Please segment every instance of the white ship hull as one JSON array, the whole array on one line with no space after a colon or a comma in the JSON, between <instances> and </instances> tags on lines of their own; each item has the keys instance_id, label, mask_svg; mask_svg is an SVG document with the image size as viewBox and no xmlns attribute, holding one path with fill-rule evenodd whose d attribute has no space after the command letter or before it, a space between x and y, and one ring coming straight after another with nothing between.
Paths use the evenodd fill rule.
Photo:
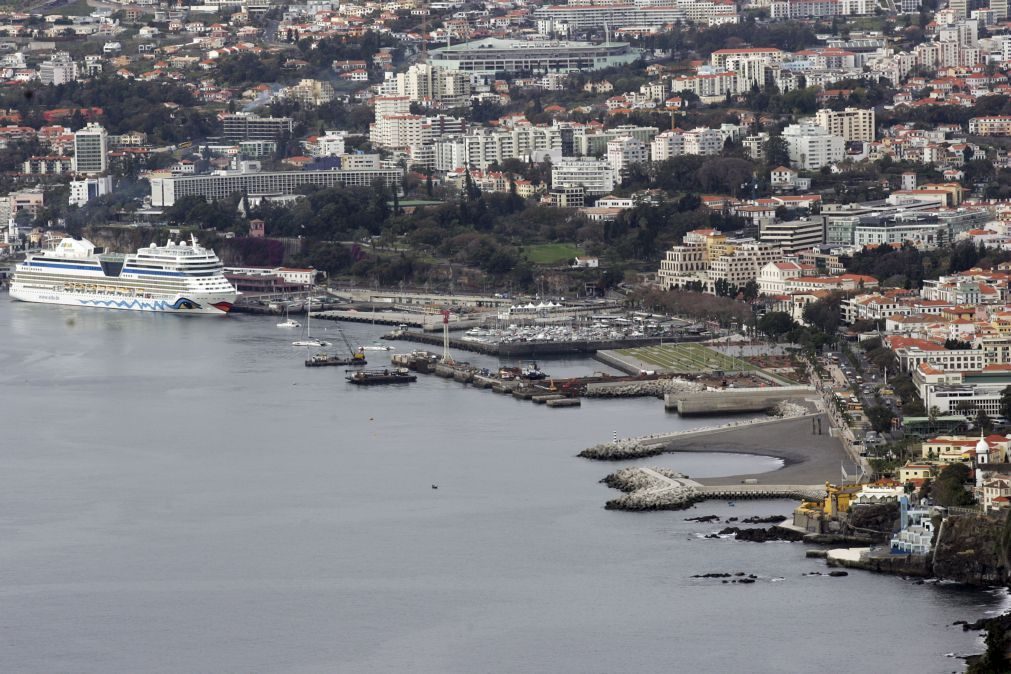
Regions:
<instances>
[{"instance_id":1,"label":"white ship hull","mask_svg":"<svg viewBox=\"0 0 1011 674\"><path fill-rule=\"evenodd\" d=\"M234 286L225 278L220 260L213 251L199 246L193 237L190 244L169 241L165 246L150 245L134 254L99 253L91 242L84 239L65 238L53 249L29 253L24 260L16 265L10 285L10 297L21 301L69 306L201 315L224 315L232 309L238 294Z\"/></svg>"},{"instance_id":2,"label":"white ship hull","mask_svg":"<svg viewBox=\"0 0 1011 674\"><path fill-rule=\"evenodd\" d=\"M73 293L42 289L32 289L20 287L16 282L11 285L9 296L20 301L81 307L93 307L111 309L199 315L224 315L230 311L236 299L236 294L213 296L185 296L181 295L145 298L89 293Z\"/></svg>"}]
</instances>

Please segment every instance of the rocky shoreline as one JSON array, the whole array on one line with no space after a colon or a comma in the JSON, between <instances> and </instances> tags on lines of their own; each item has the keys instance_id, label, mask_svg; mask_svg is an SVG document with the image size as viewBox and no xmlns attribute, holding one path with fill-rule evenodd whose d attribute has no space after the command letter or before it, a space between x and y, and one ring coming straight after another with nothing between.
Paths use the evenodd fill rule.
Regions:
<instances>
[{"instance_id":1,"label":"rocky shoreline","mask_svg":"<svg viewBox=\"0 0 1011 674\"><path fill-rule=\"evenodd\" d=\"M624 495L606 502L605 509L614 510L646 511L655 510L678 510L687 508L700 499L699 491L687 486L674 487L637 468L624 468L603 478L601 482L612 488L622 491ZM671 479L685 478L686 476L667 468L654 468L653 472Z\"/></svg>"}]
</instances>

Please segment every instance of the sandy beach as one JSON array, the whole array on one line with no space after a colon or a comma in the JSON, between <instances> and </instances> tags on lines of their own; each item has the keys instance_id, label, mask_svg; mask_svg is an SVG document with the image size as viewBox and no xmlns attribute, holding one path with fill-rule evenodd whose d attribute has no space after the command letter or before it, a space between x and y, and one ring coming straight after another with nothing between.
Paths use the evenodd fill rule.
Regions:
<instances>
[{"instance_id":1,"label":"sandy beach","mask_svg":"<svg viewBox=\"0 0 1011 674\"><path fill-rule=\"evenodd\" d=\"M769 473L698 479L699 483L717 485L740 483L742 479L753 478L768 484L818 484L828 481L835 483L841 479L841 468L846 458L841 442L828 434L829 420L825 415L820 415L823 435L812 435L812 417L784 420L780 423L746 426L675 440L668 447L670 451L703 452L723 452L771 456L783 459L785 464L782 469ZM848 465L847 470L852 471L854 466Z\"/></svg>"}]
</instances>

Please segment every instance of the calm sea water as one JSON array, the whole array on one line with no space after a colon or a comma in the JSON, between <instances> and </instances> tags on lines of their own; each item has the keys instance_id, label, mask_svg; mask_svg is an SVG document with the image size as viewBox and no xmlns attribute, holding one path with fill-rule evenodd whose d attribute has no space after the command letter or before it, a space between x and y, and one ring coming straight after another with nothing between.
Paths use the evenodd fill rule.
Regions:
<instances>
[{"instance_id":1,"label":"calm sea water","mask_svg":"<svg viewBox=\"0 0 1011 674\"><path fill-rule=\"evenodd\" d=\"M714 513L728 517L789 512L792 503L704 504L689 512L619 513L601 508L614 493L597 481L618 466L575 459L579 449L610 437L714 423L667 416L658 400L586 401L581 409L551 410L428 376L407 387L352 388L339 368L307 368L276 319L244 316L214 319L61 308L0 301L0 394L4 423L0 444L0 672L649 672L954 671L962 664L943 655L978 650L980 641L950 624L1003 608L1003 595L918 585L896 578L855 572L845 578L803 577L826 568L795 543L756 544L700 538L719 526L686 522L683 517ZM773 470L780 462L764 457L692 454L648 460L700 476ZM759 574L755 585L735 586L690 577L711 570ZM587 373L603 368L589 359L541 362L552 375ZM371 343L383 329L349 325L355 343ZM369 353L370 362L387 362L387 353Z\"/></svg>"}]
</instances>

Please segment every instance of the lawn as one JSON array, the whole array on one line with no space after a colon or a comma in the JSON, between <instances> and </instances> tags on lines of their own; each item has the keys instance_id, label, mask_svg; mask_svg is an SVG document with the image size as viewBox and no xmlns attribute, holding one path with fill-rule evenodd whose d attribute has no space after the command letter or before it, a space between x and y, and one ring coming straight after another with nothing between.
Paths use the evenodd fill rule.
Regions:
<instances>
[{"instance_id":1,"label":"lawn","mask_svg":"<svg viewBox=\"0 0 1011 674\"><path fill-rule=\"evenodd\" d=\"M581 254L582 252L576 245L564 243L551 243L549 244L541 244L526 246L524 250L524 255L529 262L540 265L555 265L564 263Z\"/></svg>"},{"instance_id":2,"label":"lawn","mask_svg":"<svg viewBox=\"0 0 1011 674\"><path fill-rule=\"evenodd\" d=\"M678 343L643 347L632 349L621 350L620 353L631 356L645 362L665 368L688 372L700 373L718 370L733 370L737 371L758 370L755 366L743 360L725 355L695 343Z\"/></svg>"}]
</instances>

